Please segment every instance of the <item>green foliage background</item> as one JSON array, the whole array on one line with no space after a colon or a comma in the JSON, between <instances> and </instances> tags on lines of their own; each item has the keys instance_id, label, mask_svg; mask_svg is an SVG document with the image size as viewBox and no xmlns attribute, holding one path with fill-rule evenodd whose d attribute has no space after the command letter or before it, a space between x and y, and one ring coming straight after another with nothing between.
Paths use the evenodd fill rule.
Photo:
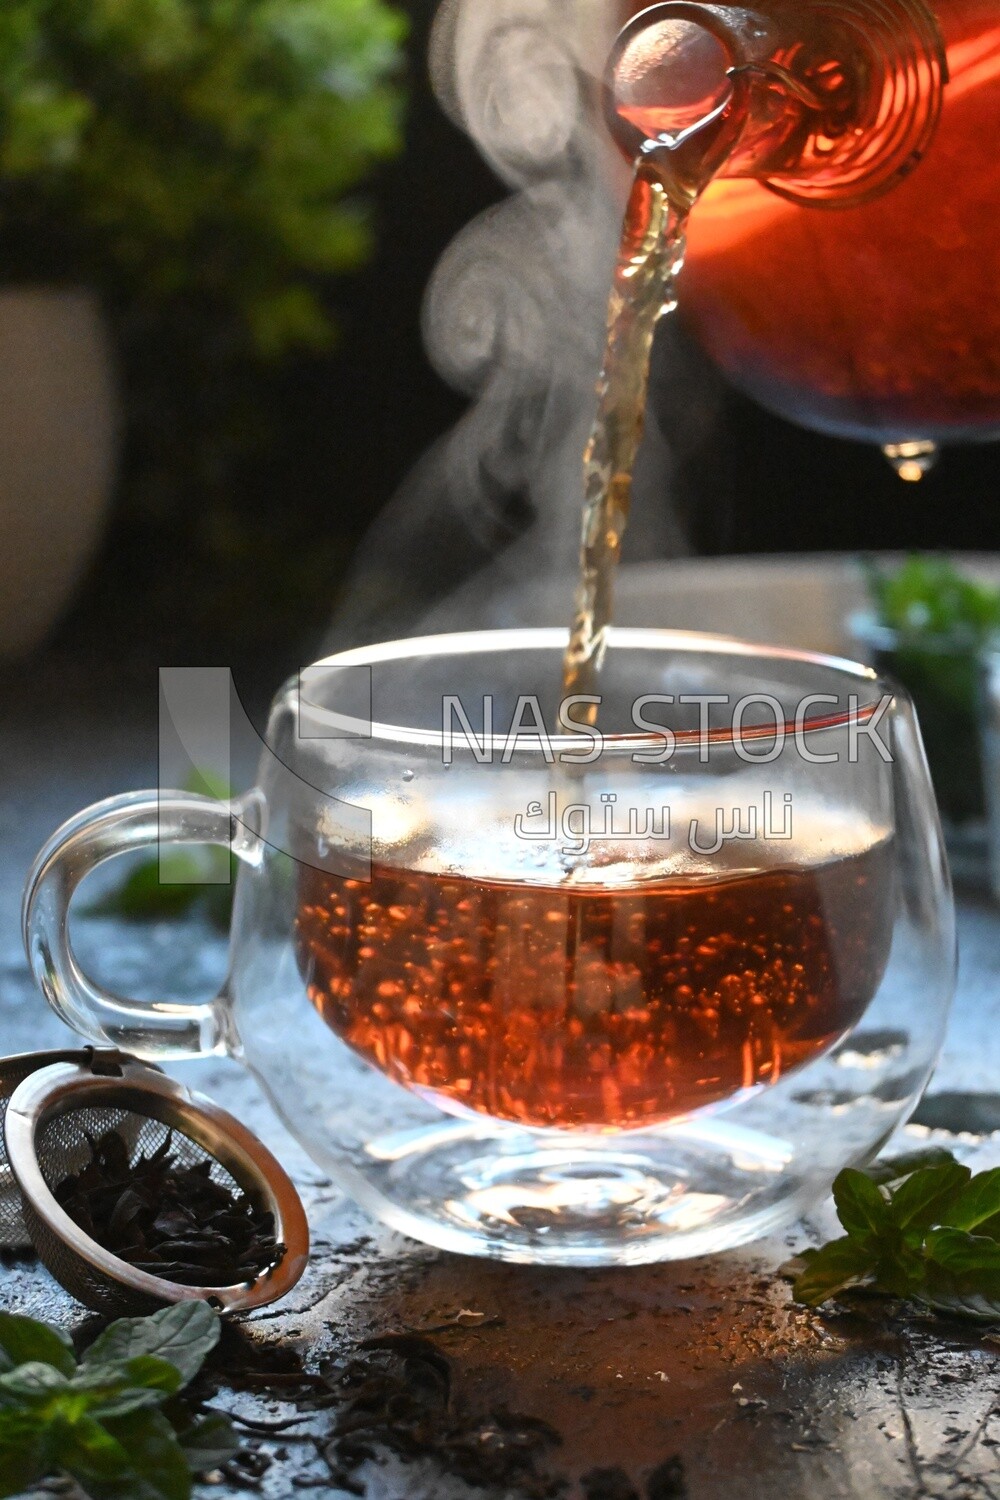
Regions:
<instances>
[{"instance_id":1,"label":"green foliage background","mask_svg":"<svg viewBox=\"0 0 1000 1500\"><path fill-rule=\"evenodd\" d=\"M363 263L374 241L370 207L357 192L365 176L401 146L403 16L383 0L4 0L0 8L0 284L85 285L100 293L113 335L125 415L113 576L96 579L98 602L116 628L126 601L109 599L128 579L127 622L140 631L182 608L200 616L198 628L250 637L294 628L311 594L314 613L329 608L330 578L347 543L332 533L316 539L315 519L297 513L295 494L258 495L254 480L279 447L290 355L316 357L336 342L336 277ZM248 570L267 580L268 598L246 588Z\"/></svg>"},{"instance_id":2,"label":"green foliage background","mask_svg":"<svg viewBox=\"0 0 1000 1500\"><path fill-rule=\"evenodd\" d=\"M1000 632L1000 591L963 574L944 556L912 554L900 568L887 572L868 562L868 582L879 625L892 634L887 640L876 640L875 664L908 687L916 707L941 814L958 825L985 817L984 772L981 749L981 709L982 654Z\"/></svg>"},{"instance_id":3,"label":"green foliage background","mask_svg":"<svg viewBox=\"0 0 1000 1500\"><path fill-rule=\"evenodd\" d=\"M378 0L6 0L0 11L0 265L6 277L82 281L163 306L177 299L201 304L202 315L233 313L257 354L272 356L298 344L320 345L330 338L331 322L312 278L357 265L370 247L364 208L345 196L375 162L399 146L399 93L392 83L403 27L400 15Z\"/></svg>"}]
</instances>

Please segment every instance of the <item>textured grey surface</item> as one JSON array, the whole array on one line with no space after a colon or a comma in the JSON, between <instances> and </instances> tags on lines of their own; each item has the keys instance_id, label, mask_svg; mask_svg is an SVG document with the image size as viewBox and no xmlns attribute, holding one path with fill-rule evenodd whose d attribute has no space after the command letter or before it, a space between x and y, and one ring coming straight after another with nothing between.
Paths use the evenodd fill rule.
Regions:
<instances>
[{"instance_id":1,"label":"textured grey surface","mask_svg":"<svg viewBox=\"0 0 1000 1500\"><path fill-rule=\"evenodd\" d=\"M278 1124L250 1078L229 1061L178 1067L177 1073L239 1115L271 1145L299 1183L313 1222L314 1256L306 1278L283 1305L253 1317L248 1328L258 1354L294 1350L314 1372L373 1334L434 1328L433 1340L451 1361L457 1401L475 1410L507 1408L550 1422L563 1439L549 1461L570 1496L583 1495L579 1476L596 1467L619 1466L645 1498L647 1474L675 1452L682 1456L690 1500L771 1497L1000 1497L1000 1349L973 1329L854 1316L822 1318L795 1309L774 1269L802 1237L827 1232L829 1218L739 1255L673 1266L595 1273L536 1272L463 1260L414 1246L377 1227L339 1196ZM153 783L156 773L156 682L149 672L131 679L54 660L39 671L6 671L0 691L0 1051L11 1052L59 1044L66 1034L33 989L20 947L18 908L25 870L38 844L60 820L100 796ZM127 929L102 918L77 923L78 947L98 975L129 994L197 996L211 992L224 968L224 946L197 924ZM1000 1080L1000 919L987 903L962 900L960 993L934 1090L991 1092ZM251 1435L271 1464L249 1486L276 1500L297 1492L341 1495L321 1454L335 1416L328 1410L307 1416L274 1396L223 1389L217 1400L251 1423L293 1422L278 1433ZM357 1472L374 1500L413 1500L471 1493L427 1459L409 1463L380 1453ZM75 1326L86 1317L36 1264L27 1259L0 1268L0 1304ZM985 1139L942 1137L980 1165L1000 1161L1000 1135ZM236 1494L241 1486L227 1478L205 1493Z\"/></svg>"}]
</instances>

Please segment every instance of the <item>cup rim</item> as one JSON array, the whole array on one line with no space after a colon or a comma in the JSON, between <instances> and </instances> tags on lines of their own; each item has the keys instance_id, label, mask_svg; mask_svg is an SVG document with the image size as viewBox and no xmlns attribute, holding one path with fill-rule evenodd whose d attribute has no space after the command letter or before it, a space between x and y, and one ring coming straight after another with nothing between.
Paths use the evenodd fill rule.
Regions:
<instances>
[{"instance_id":1,"label":"cup rim","mask_svg":"<svg viewBox=\"0 0 1000 1500\"><path fill-rule=\"evenodd\" d=\"M900 689L870 666L844 657L796 648L761 644L710 633L640 627L612 627L608 636L612 648L722 655L742 660L792 662L827 670L869 686L872 694L850 708L776 724L741 727L738 733L731 727L674 730L677 751L696 750L705 745L773 739L780 730L785 736L839 729L854 723L864 725L875 716L883 699L901 697ZM351 648L321 658L305 669L360 667L421 657L484 655L533 650L564 651L569 636L562 627L522 627L416 636ZM277 701L293 699L302 737L310 738L358 739L410 748L443 749L447 740L442 730L356 719L310 700L303 672L287 681ZM663 745L660 733L601 733L601 751L626 754ZM517 750L580 750L581 733L550 733L544 739L530 730L517 731ZM498 751L509 745L508 735L479 736L482 747Z\"/></svg>"}]
</instances>

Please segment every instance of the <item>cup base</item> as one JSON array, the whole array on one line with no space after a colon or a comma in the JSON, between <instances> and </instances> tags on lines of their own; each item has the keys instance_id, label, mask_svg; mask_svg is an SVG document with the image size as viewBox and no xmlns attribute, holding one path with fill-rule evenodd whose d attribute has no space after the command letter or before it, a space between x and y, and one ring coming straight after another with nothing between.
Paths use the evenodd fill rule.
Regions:
<instances>
[{"instance_id":1,"label":"cup base","mask_svg":"<svg viewBox=\"0 0 1000 1500\"><path fill-rule=\"evenodd\" d=\"M628 1136L570 1135L459 1123L385 1136L367 1145L363 1172L353 1168L336 1173L351 1196L390 1225L415 1238L447 1250L517 1263L594 1267L652 1262L714 1253L750 1241L795 1219L816 1196L816 1186L787 1172L793 1149L788 1142L720 1120L679 1123Z\"/></svg>"}]
</instances>

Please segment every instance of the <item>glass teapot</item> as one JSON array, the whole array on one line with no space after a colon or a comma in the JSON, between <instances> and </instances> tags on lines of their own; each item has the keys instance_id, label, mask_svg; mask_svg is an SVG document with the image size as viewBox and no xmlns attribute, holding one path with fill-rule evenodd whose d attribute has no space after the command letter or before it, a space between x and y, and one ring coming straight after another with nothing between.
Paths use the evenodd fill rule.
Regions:
<instances>
[{"instance_id":1,"label":"glass teapot","mask_svg":"<svg viewBox=\"0 0 1000 1500\"><path fill-rule=\"evenodd\" d=\"M664 143L679 148L705 132L727 130L726 160L691 215L679 311L700 342L733 383L779 414L810 428L879 443L904 479L917 480L932 465L939 443L1000 438L1000 233L1000 159L994 139L1000 116L1000 14L994 0L937 0L933 14L921 0L758 0L752 8L681 1L639 10L626 24L610 55L607 79L608 119L620 147L633 157L645 146Z\"/></svg>"}]
</instances>

